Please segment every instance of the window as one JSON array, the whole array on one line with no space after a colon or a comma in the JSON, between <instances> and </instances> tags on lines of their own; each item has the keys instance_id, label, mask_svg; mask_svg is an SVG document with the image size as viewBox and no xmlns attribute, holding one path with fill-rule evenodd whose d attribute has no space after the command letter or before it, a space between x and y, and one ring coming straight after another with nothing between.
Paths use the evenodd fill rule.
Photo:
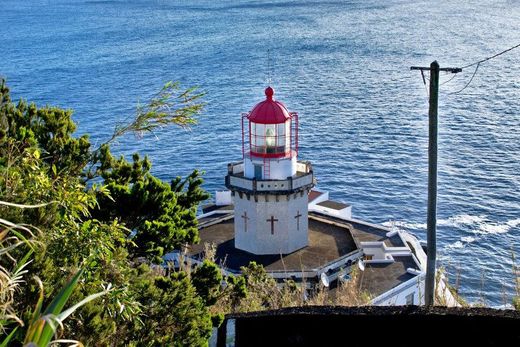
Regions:
<instances>
[{"instance_id":1,"label":"window","mask_svg":"<svg viewBox=\"0 0 520 347\"><path fill-rule=\"evenodd\" d=\"M412 293L410 294L405 297L406 299L406 305L414 305L414 293Z\"/></svg>"},{"instance_id":2,"label":"window","mask_svg":"<svg viewBox=\"0 0 520 347\"><path fill-rule=\"evenodd\" d=\"M266 141L265 139L266 145L266 149L267 153L275 153L276 149L276 147L275 126L273 125L266 125L266 131L265 136L266 134Z\"/></svg>"},{"instance_id":3,"label":"window","mask_svg":"<svg viewBox=\"0 0 520 347\"><path fill-rule=\"evenodd\" d=\"M285 147L286 138L285 134L289 132L287 132L285 131L286 125L289 125L289 123L280 123L282 124L277 124L276 135L276 146L281 148Z\"/></svg>"},{"instance_id":4,"label":"window","mask_svg":"<svg viewBox=\"0 0 520 347\"><path fill-rule=\"evenodd\" d=\"M280 154L287 153L290 149L290 123L288 120L287 122L278 124L259 124L252 122L250 124L250 140L251 150L253 153L270 154Z\"/></svg>"},{"instance_id":5,"label":"window","mask_svg":"<svg viewBox=\"0 0 520 347\"><path fill-rule=\"evenodd\" d=\"M373 259L373 255L365 255L364 258L364 260L369 261Z\"/></svg>"}]
</instances>

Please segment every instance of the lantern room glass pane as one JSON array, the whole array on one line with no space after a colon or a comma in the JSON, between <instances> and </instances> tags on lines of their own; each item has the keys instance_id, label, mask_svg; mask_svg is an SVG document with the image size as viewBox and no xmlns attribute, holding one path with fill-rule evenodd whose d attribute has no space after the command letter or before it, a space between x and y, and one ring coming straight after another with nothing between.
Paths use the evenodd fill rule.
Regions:
<instances>
[{"instance_id":1,"label":"lantern room glass pane","mask_svg":"<svg viewBox=\"0 0 520 347\"><path fill-rule=\"evenodd\" d=\"M291 145L291 121L287 121L285 124L285 135L286 133L285 140L285 144L286 152L290 151Z\"/></svg>"},{"instance_id":2,"label":"lantern room glass pane","mask_svg":"<svg viewBox=\"0 0 520 347\"><path fill-rule=\"evenodd\" d=\"M290 122L288 122L277 124L259 124L251 122L250 127L251 131L250 136L251 151L255 153L264 154L280 154L287 153L290 149Z\"/></svg>"},{"instance_id":3,"label":"lantern room glass pane","mask_svg":"<svg viewBox=\"0 0 520 347\"><path fill-rule=\"evenodd\" d=\"M285 147L285 137L286 139L285 123L281 123L283 124L277 124L276 126L277 128L277 132L276 137L277 135L276 142L276 146L279 147ZM285 152L285 148L283 151Z\"/></svg>"},{"instance_id":4,"label":"lantern room glass pane","mask_svg":"<svg viewBox=\"0 0 520 347\"><path fill-rule=\"evenodd\" d=\"M276 137L275 135L276 125L272 124L267 124L269 125L266 125L265 137L266 149L266 153L276 153Z\"/></svg>"},{"instance_id":5,"label":"lantern room glass pane","mask_svg":"<svg viewBox=\"0 0 520 347\"><path fill-rule=\"evenodd\" d=\"M265 135L264 137L265 130L265 126L262 124L251 123L252 125L252 130L251 143L253 148L251 149L255 152L259 152L255 150L255 146L260 148L265 147Z\"/></svg>"}]
</instances>

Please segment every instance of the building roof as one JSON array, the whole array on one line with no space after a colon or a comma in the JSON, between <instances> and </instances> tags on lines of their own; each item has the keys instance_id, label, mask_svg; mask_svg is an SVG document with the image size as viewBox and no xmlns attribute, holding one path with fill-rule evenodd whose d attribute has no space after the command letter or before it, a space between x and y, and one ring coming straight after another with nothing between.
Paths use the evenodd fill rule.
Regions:
<instances>
[{"instance_id":1,"label":"building roof","mask_svg":"<svg viewBox=\"0 0 520 347\"><path fill-rule=\"evenodd\" d=\"M234 248L234 213L230 211L234 206L225 206L222 210L217 209L212 213L199 219L199 234L201 243L190 246L187 256L202 260L207 243L215 245L215 262L229 271L239 273L242 266L246 266L253 261L264 266L267 271L277 278L288 278L294 276L307 278L311 281L318 280L320 272L331 272L331 276L343 267L348 266L362 255L362 242L382 242L387 247L407 247L397 233L387 238L388 228L383 227L358 220L347 219L331 216L321 212L309 211L309 245L290 254L282 255L256 255ZM417 276L408 272L409 268L420 270L412 253L408 255L400 249L398 255L392 254L394 262L367 262L363 273L362 288L376 297Z\"/></svg>"},{"instance_id":2,"label":"building roof","mask_svg":"<svg viewBox=\"0 0 520 347\"><path fill-rule=\"evenodd\" d=\"M205 243L210 243L216 245L216 262L233 271L239 271L241 266L246 266L252 261L262 265L269 271L314 271L341 257L359 249L348 228L328 223L309 217L309 246L287 255L256 255L234 248L234 220L228 215L215 224L207 223L207 227L201 226L199 233L201 241L198 245L192 245L188 253L189 256L202 257Z\"/></svg>"},{"instance_id":3,"label":"building roof","mask_svg":"<svg viewBox=\"0 0 520 347\"><path fill-rule=\"evenodd\" d=\"M285 123L291 117L289 112L285 105L281 102L274 100L273 95L274 95L274 91L271 87L267 87L265 91L266 99L255 106L249 114L248 118L251 122L263 124L274 124Z\"/></svg>"},{"instance_id":4,"label":"building roof","mask_svg":"<svg viewBox=\"0 0 520 347\"><path fill-rule=\"evenodd\" d=\"M220 205L212 204L208 204L201 207L202 211L204 214L214 211L219 211L234 210L234 205L230 204L231 205Z\"/></svg>"},{"instance_id":5,"label":"building roof","mask_svg":"<svg viewBox=\"0 0 520 347\"><path fill-rule=\"evenodd\" d=\"M349 227L354 238L359 242L384 242L387 247L405 247L401 239L397 234L389 238L386 236L387 230L381 227L377 227L370 224L355 220L346 220L336 217L326 215L319 212L313 211L308 214L314 216L317 218L322 218L331 220L335 222Z\"/></svg>"},{"instance_id":6,"label":"building roof","mask_svg":"<svg viewBox=\"0 0 520 347\"><path fill-rule=\"evenodd\" d=\"M378 296L403 283L417 276L407 272L407 268L417 269L417 265L411 254L410 256L394 256L394 262L388 263L366 263L362 276L361 289L370 293L374 296Z\"/></svg>"},{"instance_id":7,"label":"building roof","mask_svg":"<svg viewBox=\"0 0 520 347\"><path fill-rule=\"evenodd\" d=\"M316 204L318 205L336 210L341 210L350 206L349 204L328 200Z\"/></svg>"},{"instance_id":8,"label":"building roof","mask_svg":"<svg viewBox=\"0 0 520 347\"><path fill-rule=\"evenodd\" d=\"M323 193L316 190L311 190L308 196L308 201L311 202L315 200L317 198L323 194Z\"/></svg>"}]
</instances>

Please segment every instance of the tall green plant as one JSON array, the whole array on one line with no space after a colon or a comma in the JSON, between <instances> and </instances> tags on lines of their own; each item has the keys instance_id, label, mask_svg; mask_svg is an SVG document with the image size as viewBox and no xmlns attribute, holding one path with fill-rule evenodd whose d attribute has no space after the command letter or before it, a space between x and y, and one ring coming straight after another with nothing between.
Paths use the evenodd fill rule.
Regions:
<instances>
[{"instance_id":1,"label":"tall green plant","mask_svg":"<svg viewBox=\"0 0 520 347\"><path fill-rule=\"evenodd\" d=\"M64 310L64 308L84 271L81 268L61 290L43 312L41 311L44 299L43 290L43 285L39 279L37 279L40 289L40 294L29 324L25 338L24 344L34 344L39 347L44 347L48 346L55 335L59 326L63 327L64 320L80 307L109 292L110 287L101 292L90 295L74 305Z\"/></svg>"},{"instance_id":2,"label":"tall green plant","mask_svg":"<svg viewBox=\"0 0 520 347\"><path fill-rule=\"evenodd\" d=\"M140 134L170 124L186 127L193 124L203 105L197 100L203 95L191 89L183 92L178 85L168 84L148 103L137 108L135 120L117 127L112 137L101 147L93 150L87 135L74 137L76 127L71 117L73 111L52 107L39 108L24 101L13 103L5 82L0 82L0 195L10 204L34 204L38 208L17 210L0 204L0 216L17 224L36 224L42 232L36 238L40 245L32 262L23 269L41 279L45 291L24 283L18 287L23 291L12 304L13 313L20 316L30 307L44 307L69 286L65 280L81 265L83 273L69 297L69 302L83 302L111 282L114 288L101 298L103 305L87 302L62 323L71 338L89 344L110 344L113 340L123 344L155 344L167 341L196 345L205 344L211 328L211 316L204 301L194 287L189 276L164 274L154 263L162 264L162 256L187 242L196 242L198 238L196 214L197 205L209 196L201 188L202 180L196 170L185 179L176 178L167 184L152 175L150 161L135 154L130 161L112 156L110 146L115 139L128 133ZM37 310L42 316L35 321L42 325L40 318L53 323L52 313ZM18 248L12 252L15 259L25 256L26 248ZM175 327L175 332L161 327L161 321L170 321ZM48 339L48 332L39 336L36 329L32 336ZM0 264L8 269L7 260L2 256ZM20 331L11 337L21 343ZM172 321L171 317L184 317ZM188 309L191 315L183 314ZM146 311L153 306L153 312Z\"/></svg>"},{"instance_id":3,"label":"tall green plant","mask_svg":"<svg viewBox=\"0 0 520 347\"><path fill-rule=\"evenodd\" d=\"M34 232L41 233L37 228L27 225L18 225L4 219L0 218L0 256L10 259L13 266L12 270L7 269L6 265L0 265L0 333L4 334L11 330L0 343L0 347L7 346L21 327L25 329L26 333L24 344L29 344L43 347L48 345L55 334L58 325L63 327L63 321L79 307L107 293L109 289L89 296L66 310L63 309L84 270L78 271L74 276L52 301L42 314L41 310L44 300L43 285L38 277L35 277L40 289L37 303L29 323L25 324L18 316L15 307L15 296L25 282L25 278L28 272L26 268L31 261L30 259L34 253L35 249L34 245L36 236ZM48 204L30 205L16 204L0 201L0 205L21 209L39 208ZM28 250L20 260L11 254L24 245Z\"/></svg>"}]
</instances>

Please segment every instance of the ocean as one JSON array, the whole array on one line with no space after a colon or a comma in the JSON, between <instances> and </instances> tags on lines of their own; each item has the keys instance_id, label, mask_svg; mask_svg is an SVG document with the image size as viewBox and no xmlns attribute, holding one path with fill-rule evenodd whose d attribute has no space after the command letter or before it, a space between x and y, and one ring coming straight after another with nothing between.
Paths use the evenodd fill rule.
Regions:
<instances>
[{"instance_id":1,"label":"ocean","mask_svg":"<svg viewBox=\"0 0 520 347\"><path fill-rule=\"evenodd\" d=\"M190 132L170 126L142 139L129 135L118 141L112 151L125 156L137 151L152 158L153 173L166 181L195 169L204 170L205 188L211 192L223 189L227 163L241 159L241 115L264 98L263 90L269 83L275 88L275 97L300 115L300 159L311 160L320 189L331 191L331 198L352 204L354 217L388 225L396 225L425 239L427 190L428 95L420 73L409 69L411 65L426 66L436 59L442 67L463 67L520 43L520 1L402 1L388 0L328 1L210 1L126 0L122 1L38 0L1 0L0 7L1 40L0 75L6 78L15 99L22 97L30 101L73 109L79 134L90 133L93 144L100 144L110 136L116 123L131 119L138 103L144 103L169 80L178 81L185 87L198 86L205 94L206 109ZM510 302L515 289L511 254L520 255L520 48L481 64L474 75L475 65L454 76L442 72L439 100L438 265L445 268L452 283L469 302L497 306Z\"/></svg>"}]
</instances>

